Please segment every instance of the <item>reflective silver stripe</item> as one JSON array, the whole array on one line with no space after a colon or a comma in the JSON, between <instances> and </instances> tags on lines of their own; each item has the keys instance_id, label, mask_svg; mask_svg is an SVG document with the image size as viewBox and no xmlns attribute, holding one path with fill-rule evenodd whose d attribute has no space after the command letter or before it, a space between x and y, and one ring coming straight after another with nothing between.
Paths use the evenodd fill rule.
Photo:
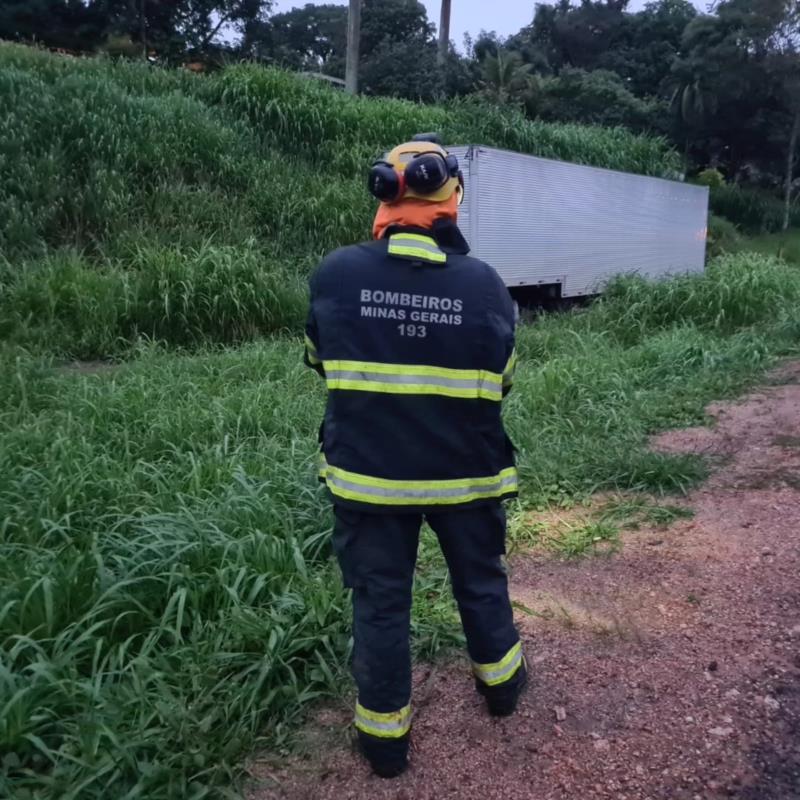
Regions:
<instances>
[{"instance_id":1,"label":"reflective silver stripe","mask_svg":"<svg viewBox=\"0 0 800 800\"><path fill-rule=\"evenodd\" d=\"M326 477L327 484L332 487L375 497L395 498L421 500L440 498L455 498L468 495L477 494L490 496L500 493L505 489L514 490L518 487L518 475L510 475L491 484L481 483L443 489L431 489L387 488L358 483L341 478L332 471L328 471Z\"/></svg>"},{"instance_id":2,"label":"reflective silver stripe","mask_svg":"<svg viewBox=\"0 0 800 800\"><path fill-rule=\"evenodd\" d=\"M363 728L392 733L392 732L403 733L410 727L410 717L398 722L380 722L366 718L357 712L355 716L355 721L358 726Z\"/></svg>"},{"instance_id":3,"label":"reflective silver stripe","mask_svg":"<svg viewBox=\"0 0 800 800\"><path fill-rule=\"evenodd\" d=\"M372 711L366 708L357 700L354 721L357 728L369 734L382 738L399 738L405 735L410 728L412 715L410 704L397 711L385 713Z\"/></svg>"},{"instance_id":4,"label":"reflective silver stripe","mask_svg":"<svg viewBox=\"0 0 800 800\"><path fill-rule=\"evenodd\" d=\"M487 683L494 684L503 682L503 679L510 678L520 664L522 659L522 654L520 650L514 657L511 663L506 667L502 669L494 671L480 671L480 677Z\"/></svg>"},{"instance_id":5,"label":"reflective silver stripe","mask_svg":"<svg viewBox=\"0 0 800 800\"><path fill-rule=\"evenodd\" d=\"M492 686L503 683L508 680L514 675L521 664L523 660L521 642L517 642L506 655L498 662L484 665L473 663L473 669L478 678L486 684Z\"/></svg>"},{"instance_id":6,"label":"reflective silver stripe","mask_svg":"<svg viewBox=\"0 0 800 800\"><path fill-rule=\"evenodd\" d=\"M453 388L474 389L478 391L485 389L497 391L502 390L502 383L487 377L478 379L459 379L447 378L425 375L392 375L388 374L356 371L337 371L326 372L328 380L347 380L405 385L420 384Z\"/></svg>"}]
</instances>

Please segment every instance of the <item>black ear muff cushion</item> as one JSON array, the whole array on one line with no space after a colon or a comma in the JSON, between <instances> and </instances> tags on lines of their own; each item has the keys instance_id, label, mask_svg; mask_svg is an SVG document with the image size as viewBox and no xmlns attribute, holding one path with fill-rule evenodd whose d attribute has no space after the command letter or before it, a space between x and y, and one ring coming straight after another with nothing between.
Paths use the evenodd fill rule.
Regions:
<instances>
[{"instance_id":1,"label":"black ear muff cushion","mask_svg":"<svg viewBox=\"0 0 800 800\"><path fill-rule=\"evenodd\" d=\"M408 186L413 190L421 194L431 194L443 186L449 178L448 168L444 158L440 154L428 153L418 155L407 164L405 171L405 179Z\"/></svg>"},{"instance_id":2,"label":"black ear muff cushion","mask_svg":"<svg viewBox=\"0 0 800 800\"><path fill-rule=\"evenodd\" d=\"M448 154L446 158L446 164L448 171L450 177L458 177L461 173L458 160L456 156Z\"/></svg>"},{"instance_id":3,"label":"black ear muff cushion","mask_svg":"<svg viewBox=\"0 0 800 800\"><path fill-rule=\"evenodd\" d=\"M368 178L368 188L371 194L379 200L383 202L391 202L398 199L403 189L402 181L401 177L393 165L386 162L376 162L371 169Z\"/></svg>"}]
</instances>

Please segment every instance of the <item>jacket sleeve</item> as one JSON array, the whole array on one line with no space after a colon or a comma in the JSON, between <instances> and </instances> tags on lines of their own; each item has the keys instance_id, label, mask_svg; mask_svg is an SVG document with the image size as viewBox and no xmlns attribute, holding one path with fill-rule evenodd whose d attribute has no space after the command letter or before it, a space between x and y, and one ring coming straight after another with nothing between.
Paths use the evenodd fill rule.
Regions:
<instances>
[{"instance_id":1,"label":"jacket sleeve","mask_svg":"<svg viewBox=\"0 0 800 800\"><path fill-rule=\"evenodd\" d=\"M312 277L309 284L310 292L309 310L305 328L305 332L304 341L305 345L304 356L304 363L316 371L323 377L325 377L325 373L322 360L320 353L321 349L319 333L315 312L316 280L316 272Z\"/></svg>"}]
</instances>

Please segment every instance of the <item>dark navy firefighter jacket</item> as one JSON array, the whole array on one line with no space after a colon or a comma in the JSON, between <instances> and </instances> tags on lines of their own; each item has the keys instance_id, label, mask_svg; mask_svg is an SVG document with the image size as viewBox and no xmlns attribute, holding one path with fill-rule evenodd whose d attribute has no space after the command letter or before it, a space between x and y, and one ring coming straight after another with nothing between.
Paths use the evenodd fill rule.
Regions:
<instances>
[{"instance_id":1,"label":"dark navy firefighter jacket","mask_svg":"<svg viewBox=\"0 0 800 800\"><path fill-rule=\"evenodd\" d=\"M467 255L469 247L454 223L438 222L432 230L394 227L380 240L342 248L327 256L310 280L310 310L306 330L306 363L325 377L329 393L320 439L322 448L320 474L338 504L368 511L429 511L459 508L516 496L518 485L513 449L501 422L501 401L511 386L515 364L513 303L505 286L492 267Z\"/></svg>"}]
</instances>

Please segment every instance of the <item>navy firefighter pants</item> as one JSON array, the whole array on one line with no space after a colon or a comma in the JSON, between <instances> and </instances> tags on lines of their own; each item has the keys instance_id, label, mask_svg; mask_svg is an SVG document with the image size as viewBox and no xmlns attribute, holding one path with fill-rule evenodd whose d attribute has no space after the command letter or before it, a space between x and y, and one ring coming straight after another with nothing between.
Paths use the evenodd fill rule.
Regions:
<instances>
[{"instance_id":1,"label":"navy firefighter pants","mask_svg":"<svg viewBox=\"0 0 800 800\"><path fill-rule=\"evenodd\" d=\"M366 513L337 506L333 543L346 586L353 589L353 672L357 687L356 726L361 732L385 738L405 736L410 726L411 669L409 635L413 578L423 515L414 513ZM523 660L508 593L506 573L500 557L505 553L506 519L501 502L460 510L445 510L425 515L445 555L476 678L495 686L513 678Z\"/></svg>"}]
</instances>

